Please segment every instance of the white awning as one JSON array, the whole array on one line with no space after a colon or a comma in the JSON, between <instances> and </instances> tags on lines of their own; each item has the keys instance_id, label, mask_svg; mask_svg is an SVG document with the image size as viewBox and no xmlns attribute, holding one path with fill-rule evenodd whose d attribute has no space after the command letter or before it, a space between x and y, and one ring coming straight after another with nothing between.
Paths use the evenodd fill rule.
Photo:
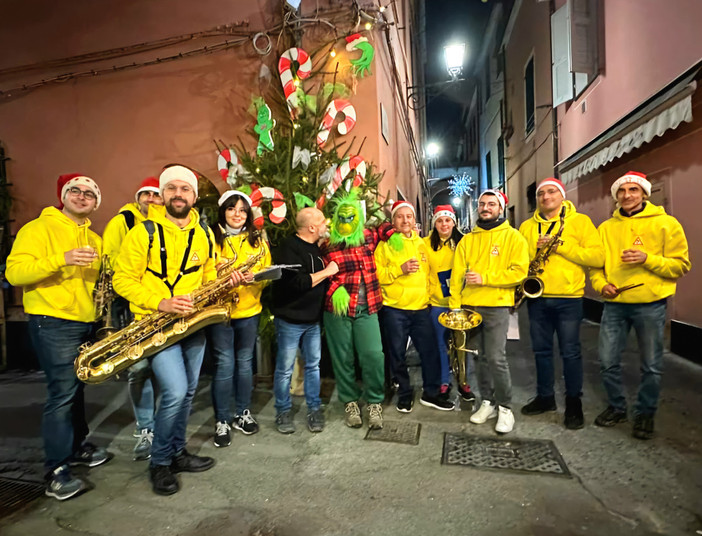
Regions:
<instances>
[{"instance_id":1,"label":"white awning","mask_svg":"<svg viewBox=\"0 0 702 536\"><path fill-rule=\"evenodd\" d=\"M640 147L669 130L675 129L683 122L692 122L692 95L696 88L696 82L688 79L684 83L676 86L629 116L569 158L558 164L561 180L566 184L590 173L629 152Z\"/></svg>"}]
</instances>

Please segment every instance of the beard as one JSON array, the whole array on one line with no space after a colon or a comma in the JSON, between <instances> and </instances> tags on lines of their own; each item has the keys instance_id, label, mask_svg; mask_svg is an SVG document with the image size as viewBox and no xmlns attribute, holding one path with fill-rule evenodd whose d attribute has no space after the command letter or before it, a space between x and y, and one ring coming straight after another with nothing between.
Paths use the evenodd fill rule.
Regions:
<instances>
[{"instance_id":1,"label":"beard","mask_svg":"<svg viewBox=\"0 0 702 536\"><path fill-rule=\"evenodd\" d=\"M188 204L187 201L181 198L172 198L166 205L166 209L169 215L177 219L181 219L186 217L189 213L193 205ZM181 201L185 203L185 205L182 209L178 209L173 206L173 201Z\"/></svg>"},{"instance_id":2,"label":"beard","mask_svg":"<svg viewBox=\"0 0 702 536\"><path fill-rule=\"evenodd\" d=\"M484 212L486 213L480 213L479 215L479 219L484 222L489 222L494 221L498 219L500 215L499 214L491 215L490 213Z\"/></svg>"}]
</instances>

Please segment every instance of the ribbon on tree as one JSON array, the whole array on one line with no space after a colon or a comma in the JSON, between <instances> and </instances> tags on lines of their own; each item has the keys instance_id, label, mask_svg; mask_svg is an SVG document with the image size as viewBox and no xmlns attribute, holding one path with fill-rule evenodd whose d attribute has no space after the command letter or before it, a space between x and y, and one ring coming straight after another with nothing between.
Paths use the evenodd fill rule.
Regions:
<instances>
[{"instance_id":1,"label":"ribbon on tree","mask_svg":"<svg viewBox=\"0 0 702 536\"><path fill-rule=\"evenodd\" d=\"M293 150L292 164L292 168L296 168L300 163L304 169L307 169L310 163L311 159L311 152L307 149L303 149L296 145Z\"/></svg>"}]
</instances>

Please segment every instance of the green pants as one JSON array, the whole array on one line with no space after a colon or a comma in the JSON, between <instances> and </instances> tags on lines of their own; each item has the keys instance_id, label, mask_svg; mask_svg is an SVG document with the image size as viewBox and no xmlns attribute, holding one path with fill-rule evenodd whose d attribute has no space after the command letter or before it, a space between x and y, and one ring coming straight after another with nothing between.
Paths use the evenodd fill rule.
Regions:
<instances>
[{"instance_id":1,"label":"green pants","mask_svg":"<svg viewBox=\"0 0 702 536\"><path fill-rule=\"evenodd\" d=\"M384 357L377 314L368 314L367 309L359 311L356 317L340 316L324 311L324 326L336 381L339 399L343 403L358 401L361 396L369 403L382 403L384 399ZM365 392L357 385L354 364L354 349L357 355L362 373L362 379Z\"/></svg>"}]
</instances>

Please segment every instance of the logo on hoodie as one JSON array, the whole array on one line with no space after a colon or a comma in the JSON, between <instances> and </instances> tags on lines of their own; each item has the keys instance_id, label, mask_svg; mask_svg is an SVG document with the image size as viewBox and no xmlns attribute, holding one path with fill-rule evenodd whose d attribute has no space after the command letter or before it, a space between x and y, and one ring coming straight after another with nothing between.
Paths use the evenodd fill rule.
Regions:
<instances>
[{"instance_id":1,"label":"logo on hoodie","mask_svg":"<svg viewBox=\"0 0 702 536\"><path fill-rule=\"evenodd\" d=\"M642 240L640 236L637 236L634 241L633 244L635 246L642 246L644 245Z\"/></svg>"},{"instance_id":2,"label":"logo on hoodie","mask_svg":"<svg viewBox=\"0 0 702 536\"><path fill-rule=\"evenodd\" d=\"M193 252L193 254L191 257L190 262L199 262L200 260L199 255L198 257L197 252Z\"/></svg>"},{"instance_id":3,"label":"logo on hoodie","mask_svg":"<svg viewBox=\"0 0 702 536\"><path fill-rule=\"evenodd\" d=\"M499 245L497 244L495 244L492 249L491 254L493 256L499 256Z\"/></svg>"}]
</instances>

